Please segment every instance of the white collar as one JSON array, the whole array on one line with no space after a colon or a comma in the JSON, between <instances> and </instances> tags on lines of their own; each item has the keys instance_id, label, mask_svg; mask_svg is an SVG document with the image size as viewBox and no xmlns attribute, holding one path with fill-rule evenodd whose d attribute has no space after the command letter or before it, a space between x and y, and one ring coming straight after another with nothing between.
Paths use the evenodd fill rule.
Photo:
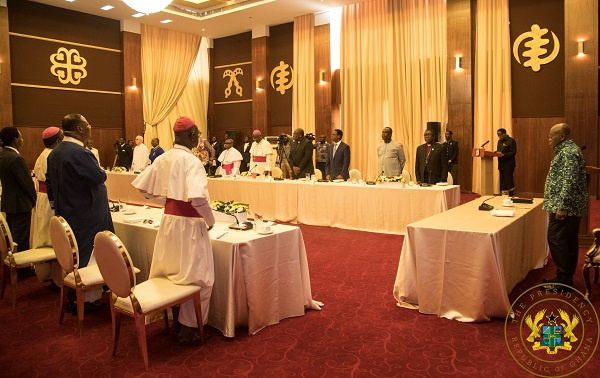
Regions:
<instances>
[{"instance_id":1,"label":"white collar","mask_svg":"<svg viewBox=\"0 0 600 378\"><path fill-rule=\"evenodd\" d=\"M18 150L16 148L9 146L4 147L10 149L14 150L17 154L20 154Z\"/></svg>"},{"instance_id":2,"label":"white collar","mask_svg":"<svg viewBox=\"0 0 600 378\"><path fill-rule=\"evenodd\" d=\"M185 146L178 144L174 144L174 149L178 149L186 151L190 153L192 153L190 149Z\"/></svg>"},{"instance_id":3,"label":"white collar","mask_svg":"<svg viewBox=\"0 0 600 378\"><path fill-rule=\"evenodd\" d=\"M65 136L63 140L63 142L69 142L77 144L81 146L82 147L84 147L84 143L79 140L75 138L69 136Z\"/></svg>"}]
</instances>

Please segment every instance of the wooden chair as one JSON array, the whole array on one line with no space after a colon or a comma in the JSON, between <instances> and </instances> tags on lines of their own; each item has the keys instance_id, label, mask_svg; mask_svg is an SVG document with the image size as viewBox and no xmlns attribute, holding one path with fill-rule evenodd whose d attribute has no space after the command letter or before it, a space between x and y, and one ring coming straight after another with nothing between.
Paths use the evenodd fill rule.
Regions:
<instances>
[{"instance_id":1,"label":"wooden chair","mask_svg":"<svg viewBox=\"0 0 600 378\"><path fill-rule=\"evenodd\" d=\"M71 228L64 218L57 216L51 217L50 226L51 239L55 250L57 259L62 269L66 274L62 279L61 286L59 325L63 323L69 289L75 290L76 296L79 333L81 334L83 329L84 311L84 295L86 291L99 290L105 283L97 265L88 265L87 267L79 268L79 252L75 236Z\"/></svg>"},{"instance_id":2,"label":"wooden chair","mask_svg":"<svg viewBox=\"0 0 600 378\"><path fill-rule=\"evenodd\" d=\"M111 292L111 302L110 300L112 323L113 357L116 353L120 330L120 315L124 314L134 318L138 335L138 339L146 370L148 369L148 356L146 338L145 317L164 311L166 327L168 331L168 318L165 310L193 299L201 340L202 338L202 317L200 287L196 285L178 285L173 283L166 277L153 278L136 285L133 264L127 250L119 238L109 231L104 231L97 234L94 241L96 260L101 271Z\"/></svg>"},{"instance_id":3,"label":"wooden chair","mask_svg":"<svg viewBox=\"0 0 600 378\"><path fill-rule=\"evenodd\" d=\"M599 273L600 267L600 228L593 229L594 240L590 248L586 254L585 262L584 263L582 272L586 287L586 291L585 298L589 300L589 295L591 294L590 271L594 267L594 284L598 284Z\"/></svg>"},{"instance_id":4,"label":"wooden chair","mask_svg":"<svg viewBox=\"0 0 600 378\"><path fill-rule=\"evenodd\" d=\"M53 247L43 248L38 248L17 252L17 244L14 243L4 215L0 215L0 254L2 261L2 270L0 298L4 298L6 283L10 276L11 283L12 305L15 309L17 296L16 294L18 274L16 269L31 267L38 263L48 262L57 259Z\"/></svg>"}]
</instances>

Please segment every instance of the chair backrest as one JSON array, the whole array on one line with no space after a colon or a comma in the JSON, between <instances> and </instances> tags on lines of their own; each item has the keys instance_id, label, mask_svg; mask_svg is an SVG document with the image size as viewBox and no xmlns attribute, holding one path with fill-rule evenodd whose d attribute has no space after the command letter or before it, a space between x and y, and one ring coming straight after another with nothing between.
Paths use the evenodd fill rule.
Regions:
<instances>
[{"instance_id":1,"label":"chair backrest","mask_svg":"<svg viewBox=\"0 0 600 378\"><path fill-rule=\"evenodd\" d=\"M281 168L277 167L273 167L272 170L272 176L275 178L281 178L283 174Z\"/></svg>"},{"instance_id":2,"label":"chair backrest","mask_svg":"<svg viewBox=\"0 0 600 378\"><path fill-rule=\"evenodd\" d=\"M401 174L404 178L406 183L409 183L411 180L411 176L409 172L405 169L404 169Z\"/></svg>"},{"instance_id":3,"label":"chair backrest","mask_svg":"<svg viewBox=\"0 0 600 378\"><path fill-rule=\"evenodd\" d=\"M447 181L448 185L453 185L453 177L449 172L447 176Z\"/></svg>"},{"instance_id":4,"label":"chair backrest","mask_svg":"<svg viewBox=\"0 0 600 378\"><path fill-rule=\"evenodd\" d=\"M71 228L64 218L60 216L53 216L50 221L50 231L52 244L58 261L62 269L67 272L67 274L78 268L79 258L79 254L77 242L74 234Z\"/></svg>"},{"instance_id":5,"label":"chair backrest","mask_svg":"<svg viewBox=\"0 0 600 378\"><path fill-rule=\"evenodd\" d=\"M218 166L215 170L215 175L220 175L221 173L221 166Z\"/></svg>"},{"instance_id":6,"label":"chair backrest","mask_svg":"<svg viewBox=\"0 0 600 378\"><path fill-rule=\"evenodd\" d=\"M3 214L0 214L0 254L3 262L7 255L9 251L12 251L13 241L11 233Z\"/></svg>"},{"instance_id":7,"label":"chair backrest","mask_svg":"<svg viewBox=\"0 0 600 378\"><path fill-rule=\"evenodd\" d=\"M119 297L128 297L135 287L135 276L134 267L128 252L119 238L110 231L103 231L97 233L94 240L94 252L97 264L101 274L111 291Z\"/></svg>"},{"instance_id":8,"label":"chair backrest","mask_svg":"<svg viewBox=\"0 0 600 378\"><path fill-rule=\"evenodd\" d=\"M319 180L323 178L323 175L321 170L315 168L314 173L317 180Z\"/></svg>"},{"instance_id":9,"label":"chair backrest","mask_svg":"<svg viewBox=\"0 0 600 378\"><path fill-rule=\"evenodd\" d=\"M361 172L357 169L351 169L349 172L349 180L352 181L357 181L362 180L362 176Z\"/></svg>"}]
</instances>

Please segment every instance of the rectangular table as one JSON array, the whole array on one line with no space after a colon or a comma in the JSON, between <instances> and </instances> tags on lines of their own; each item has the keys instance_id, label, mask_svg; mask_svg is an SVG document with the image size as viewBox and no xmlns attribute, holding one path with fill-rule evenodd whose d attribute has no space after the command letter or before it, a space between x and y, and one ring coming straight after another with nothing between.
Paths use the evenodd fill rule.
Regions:
<instances>
[{"instance_id":1,"label":"rectangular table","mask_svg":"<svg viewBox=\"0 0 600 378\"><path fill-rule=\"evenodd\" d=\"M401 253L393 294L401 307L418 308L419 312L467 322L486 321L494 317L505 317L510 307L508 293L533 269L543 267L547 261L548 247L546 238L547 230L547 215L542 209L542 199L535 199L535 204L520 204L507 208L501 206L502 198L498 197L487 202L497 209L515 209L515 217L494 217L487 211L478 211L481 200L472 201L453 209L408 225Z\"/></svg>"},{"instance_id":2,"label":"rectangular table","mask_svg":"<svg viewBox=\"0 0 600 378\"><path fill-rule=\"evenodd\" d=\"M408 224L458 206L460 202L460 187L456 185L424 187L403 185L399 183L379 183L373 186L346 182L328 183L294 180L274 181L240 177L236 178L208 178L208 188L211 200L233 200L249 204L251 217L255 213L261 214L264 219L275 221L367 231L397 234L404 234ZM113 201L119 200L139 204L153 204L130 185L136 175L131 173L114 173L110 172L106 183L109 197Z\"/></svg>"},{"instance_id":3,"label":"rectangular table","mask_svg":"<svg viewBox=\"0 0 600 378\"><path fill-rule=\"evenodd\" d=\"M275 225L273 235L259 235L255 230L243 231L235 231L228 228L229 223L217 223L210 232L215 268L215 280L211 297L208 324L222 331L226 337L235 337L235 327L247 326L249 334L254 334L269 325L278 323L281 319L304 315L305 309L319 309L318 303L312 300L309 272L302 234L298 227L283 225ZM133 263L141 272L136 276L141 282L148 278L157 231L163 213L163 209L135 207L136 214L112 213L115 231L130 253ZM154 221L151 225L141 223L145 218Z\"/></svg>"}]
</instances>

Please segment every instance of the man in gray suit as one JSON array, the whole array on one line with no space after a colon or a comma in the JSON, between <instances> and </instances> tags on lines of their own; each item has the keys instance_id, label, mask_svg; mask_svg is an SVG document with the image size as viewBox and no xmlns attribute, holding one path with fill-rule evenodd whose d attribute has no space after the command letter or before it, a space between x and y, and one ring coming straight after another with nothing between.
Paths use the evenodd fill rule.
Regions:
<instances>
[{"instance_id":1,"label":"man in gray suit","mask_svg":"<svg viewBox=\"0 0 600 378\"><path fill-rule=\"evenodd\" d=\"M293 141L290 149L289 162L292 167L292 179L304 178L307 174L310 175L314 174L314 168L312 159L313 151L312 143L304 137L304 129L298 128L293 131Z\"/></svg>"},{"instance_id":2,"label":"man in gray suit","mask_svg":"<svg viewBox=\"0 0 600 378\"><path fill-rule=\"evenodd\" d=\"M350 151L350 147L342 141L343 133L341 129L335 129L332 135L332 142L328 147L328 155L326 165L326 180L339 179L348 180L349 176Z\"/></svg>"}]
</instances>

